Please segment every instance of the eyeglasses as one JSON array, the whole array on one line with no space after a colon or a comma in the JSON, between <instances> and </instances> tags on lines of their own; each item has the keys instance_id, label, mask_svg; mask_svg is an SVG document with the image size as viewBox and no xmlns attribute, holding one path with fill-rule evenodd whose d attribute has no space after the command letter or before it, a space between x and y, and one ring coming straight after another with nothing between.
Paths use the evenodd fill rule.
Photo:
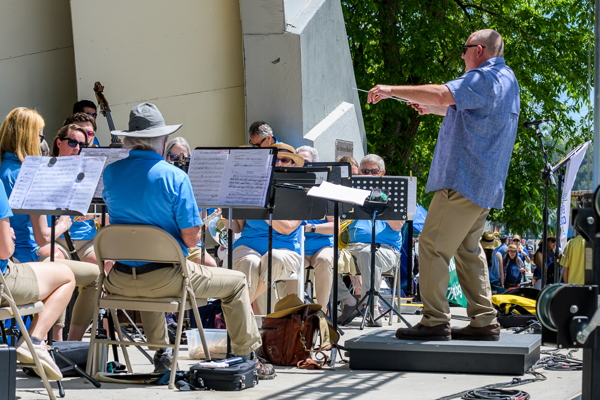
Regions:
<instances>
[{"instance_id":1,"label":"eyeglasses","mask_svg":"<svg viewBox=\"0 0 600 400\"><path fill-rule=\"evenodd\" d=\"M378 175L380 172L380 170L378 169L361 169L362 174L367 175Z\"/></svg>"},{"instance_id":2,"label":"eyeglasses","mask_svg":"<svg viewBox=\"0 0 600 400\"><path fill-rule=\"evenodd\" d=\"M88 115L93 116L91 117L95 118L97 117L97 113L85 113Z\"/></svg>"},{"instance_id":3,"label":"eyeglasses","mask_svg":"<svg viewBox=\"0 0 600 400\"><path fill-rule=\"evenodd\" d=\"M167 157L174 161L179 161L181 157L180 158L181 154L174 155L170 153L167 153ZM183 159L189 159L189 157L186 157L184 154Z\"/></svg>"},{"instance_id":4,"label":"eyeglasses","mask_svg":"<svg viewBox=\"0 0 600 400\"><path fill-rule=\"evenodd\" d=\"M39 135L40 140L40 144L41 143L44 141L45 137L43 134L41 135Z\"/></svg>"},{"instance_id":5,"label":"eyeglasses","mask_svg":"<svg viewBox=\"0 0 600 400\"><path fill-rule=\"evenodd\" d=\"M486 46L474 44L470 45L463 45L462 48L462 52L463 56L467 52L468 48L480 46L483 48L486 48Z\"/></svg>"},{"instance_id":6,"label":"eyeglasses","mask_svg":"<svg viewBox=\"0 0 600 400\"><path fill-rule=\"evenodd\" d=\"M59 138L59 140L63 141L67 141L68 146L72 148L79 146L80 149L86 147L87 149L88 145L87 142L80 142L72 138Z\"/></svg>"},{"instance_id":7,"label":"eyeglasses","mask_svg":"<svg viewBox=\"0 0 600 400\"><path fill-rule=\"evenodd\" d=\"M263 143L268 137L267 135L266 137L262 139L259 143L254 143L250 140L249 139L249 144L254 147L260 147Z\"/></svg>"},{"instance_id":8,"label":"eyeglasses","mask_svg":"<svg viewBox=\"0 0 600 400\"><path fill-rule=\"evenodd\" d=\"M91 130L86 130L86 131L88 137L92 137L95 136L95 131Z\"/></svg>"}]
</instances>

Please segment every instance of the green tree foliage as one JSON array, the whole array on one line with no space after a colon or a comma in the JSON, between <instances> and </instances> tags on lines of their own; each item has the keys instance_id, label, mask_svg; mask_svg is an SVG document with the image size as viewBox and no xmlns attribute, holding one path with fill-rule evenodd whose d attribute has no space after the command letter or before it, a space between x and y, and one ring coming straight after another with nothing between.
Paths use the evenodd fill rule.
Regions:
<instances>
[{"instance_id":1,"label":"green tree foliage","mask_svg":"<svg viewBox=\"0 0 600 400\"><path fill-rule=\"evenodd\" d=\"M459 76L464 72L464 63L461 58L461 47L472 32L485 28L496 29L505 39L505 57L520 83L521 95L521 122L534 119L550 119L555 122L544 128L543 140L548 149L551 163L557 161L569 150L590 137L585 123L592 111L589 102L590 75L593 56L593 10L591 1L563 0L400 0L342 0L346 24L358 87L367 90L377 84L407 85L442 84ZM419 178L418 201L427 207L432 197L424 191L439 128L442 118L434 115L421 116L400 101L386 100L375 105L366 105L366 94L361 94L363 116L367 133L368 151L385 157L388 173L405 176L411 172ZM539 174L545 163L534 129L524 129L520 123L506 186L504 210L492 210L490 220L504 222L512 232L541 232L544 187ZM550 204L556 204L556 191L552 188L550 192Z\"/></svg>"}]
</instances>

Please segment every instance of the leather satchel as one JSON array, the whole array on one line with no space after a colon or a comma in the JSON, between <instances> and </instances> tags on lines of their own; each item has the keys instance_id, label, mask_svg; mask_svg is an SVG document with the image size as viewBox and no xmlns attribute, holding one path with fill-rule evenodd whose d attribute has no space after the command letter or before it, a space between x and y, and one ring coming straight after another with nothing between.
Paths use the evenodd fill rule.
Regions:
<instances>
[{"instance_id":1,"label":"leather satchel","mask_svg":"<svg viewBox=\"0 0 600 400\"><path fill-rule=\"evenodd\" d=\"M282 366L293 366L297 365L299 361L303 361L311 357L311 350L313 346L313 341L315 333L319 326L319 318L314 314L309 314L311 308L307 305L302 310L294 312L283 318L263 318L262 327L262 349L263 355L271 364Z\"/></svg>"}]
</instances>

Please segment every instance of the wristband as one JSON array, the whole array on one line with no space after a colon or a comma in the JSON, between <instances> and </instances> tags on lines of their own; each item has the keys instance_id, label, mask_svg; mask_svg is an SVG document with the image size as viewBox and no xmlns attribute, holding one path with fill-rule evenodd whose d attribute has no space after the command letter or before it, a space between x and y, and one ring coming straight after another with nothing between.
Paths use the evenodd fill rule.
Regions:
<instances>
[{"instance_id":1,"label":"wristband","mask_svg":"<svg viewBox=\"0 0 600 400\"><path fill-rule=\"evenodd\" d=\"M311 226L311 233L315 233L316 229L316 227L313 223Z\"/></svg>"}]
</instances>

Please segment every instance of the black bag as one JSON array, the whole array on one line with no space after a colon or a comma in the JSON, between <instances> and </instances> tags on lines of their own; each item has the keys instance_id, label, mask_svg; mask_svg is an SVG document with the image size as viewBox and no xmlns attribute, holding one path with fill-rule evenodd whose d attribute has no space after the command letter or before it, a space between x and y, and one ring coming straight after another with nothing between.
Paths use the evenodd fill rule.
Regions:
<instances>
[{"instance_id":1,"label":"black bag","mask_svg":"<svg viewBox=\"0 0 600 400\"><path fill-rule=\"evenodd\" d=\"M223 317L221 303L221 299L217 299L208 302L207 305L198 308L199 314L202 320L202 324L203 328L208 329L224 329L226 328ZM198 326L195 318L194 313L190 313L190 324L192 328L196 328Z\"/></svg>"},{"instance_id":2,"label":"black bag","mask_svg":"<svg viewBox=\"0 0 600 400\"><path fill-rule=\"evenodd\" d=\"M2 371L2 375L0 378L0 399L14 400L16 395L16 351L14 347L9 347L5 345L0 345L0 371Z\"/></svg>"},{"instance_id":3,"label":"black bag","mask_svg":"<svg viewBox=\"0 0 600 400\"><path fill-rule=\"evenodd\" d=\"M251 360L230 366L226 368L208 368L202 367L198 364L191 366L189 373L189 380L192 385L198 388L204 387L210 390L223 391L239 391L253 387L258 384L258 376L256 372L256 365L255 360Z\"/></svg>"},{"instance_id":4,"label":"black bag","mask_svg":"<svg viewBox=\"0 0 600 400\"><path fill-rule=\"evenodd\" d=\"M89 342L71 341L64 341L60 342L53 342L51 347L59 349L60 353L77 365L81 369L85 372L87 362L89 346ZM57 365L61 370L71 366L60 357L55 355L55 360ZM81 376L74 369L70 369L62 372L64 377L77 377ZM38 376L32 368L26 367L22 369L27 375L34 376Z\"/></svg>"}]
</instances>

